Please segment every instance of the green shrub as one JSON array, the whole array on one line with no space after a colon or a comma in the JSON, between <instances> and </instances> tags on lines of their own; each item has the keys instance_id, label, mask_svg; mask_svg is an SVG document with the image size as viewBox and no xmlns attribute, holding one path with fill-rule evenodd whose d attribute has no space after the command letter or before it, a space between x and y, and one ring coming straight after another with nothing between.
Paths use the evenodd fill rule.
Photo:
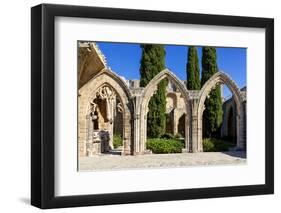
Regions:
<instances>
[{"instance_id":1,"label":"green shrub","mask_svg":"<svg viewBox=\"0 0 281 213\"><path fill-rule=\"evenodd\" d=\"M114 148L117 148L123 145L123 140L120 134L114 134L113 137L113 144Z\"/></svg>"},{"instance_id":2,"label":"green shrub","mask_svg":"<svg viewBox=\"0 0 281 213\"><path fill-rule=\"evenodd\" d=\"M181 153L182 151L183 146L180 140L172 139L166 139L160 138L162 139L156 138L152 138L154 139L148 139L146 143L146 148L150 150L154 153L156 154L169 153Z\"/></svg>"},{"instance_id":3,"label":"green shrub","mask_svg":"<svg viewBox=\"0 0 281 213\"><path fill-rule=\"evenodd\" d=\"M203 140L203 151L206 152L215 152L228 151L230 147L232 147L236 145L230 142L219 139L213 138L206 138L204 139Z\"/></svg>"},{"instance_id":4,"label":"green shrub","mask_svg":"<svg viewBox=\"0 0 281 213\"><path fill-rule=\"evenodd\" d=\"M214 152L215 150L215 146L213 142L212 143L211 139L207 138L208 139L203 139L203 151L206 152Z\"/></svg>"}]
</instances>

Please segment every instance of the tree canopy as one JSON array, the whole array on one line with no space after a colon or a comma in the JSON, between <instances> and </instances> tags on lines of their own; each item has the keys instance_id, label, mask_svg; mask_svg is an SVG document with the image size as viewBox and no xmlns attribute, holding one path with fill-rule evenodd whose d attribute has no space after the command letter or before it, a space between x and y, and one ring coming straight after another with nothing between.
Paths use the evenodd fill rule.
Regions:
<instances>
[{"instance_id":1,"label":"tree canopy","mask_svg":"<svg viewBox=\"0 0 281 213\"><path fill-rule=\"evenodd\" d=\"M216 88L212 90L207 98L206 97L205 104L205 109L203 115L203 136L206 137L215 137L219 136L219 131L221 126L222 120L222 103L221 90L220 86L217 86ZM202 71L201 86L203 86L206 81L218 71L216 49L213 47L203 47L202 50Z\"/></svg>"},{"instance_id":2,"label":"tree canopy","mask_svg":"<svg viewBox=\"0 0 281 213\"><path fill-rule=\"evenodd\" d=\"M201 88L200 75L199 65L198 58L197 48L192 46L191 45L188 49L188 53L187 58L188 58L186 67L187 79L187 89L192 90L198 90Z\"/></svg>"},{"instance_id":3,"label":"tree canopy","mask_svg":"<svg viewBox=\"0 0 281 213\"><path fill-rule=\"evenodd\" d=\"M148 105L149 109L147 116L147 136L153 138L157 138L164 134L166 129L166 94L167 80L162 80L158 85L157 91L151 98ZM165 50L163 45L145 44L146 45L141 45L142 53L140 69L140 86L144 87L148 84L151 79L165 68Z\"/></svg>"}]
</instances>

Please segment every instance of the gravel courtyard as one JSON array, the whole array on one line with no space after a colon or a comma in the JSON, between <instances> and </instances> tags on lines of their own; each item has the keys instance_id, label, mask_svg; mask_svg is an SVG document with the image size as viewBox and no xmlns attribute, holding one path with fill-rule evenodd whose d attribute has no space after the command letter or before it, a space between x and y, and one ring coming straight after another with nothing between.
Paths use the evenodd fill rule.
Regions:
<instances>
[{"instance_id":1,"label":"gravel courtyard","mask_svg":"<svg viewBox=\"0 0 281 213\"><path fill-rule=\"evenodd\" d=\"M148 168L156 168L179 167L197 166L218 165L245 164L246 162L246 153L241 151L233 151L229 152L206 152L192 153L170 154L150 154L135 156L125 156L105 154L103 155L91 157L83 157L79 158L79 171L113 170L129 169Z\"/></svg>"}]
</instances>

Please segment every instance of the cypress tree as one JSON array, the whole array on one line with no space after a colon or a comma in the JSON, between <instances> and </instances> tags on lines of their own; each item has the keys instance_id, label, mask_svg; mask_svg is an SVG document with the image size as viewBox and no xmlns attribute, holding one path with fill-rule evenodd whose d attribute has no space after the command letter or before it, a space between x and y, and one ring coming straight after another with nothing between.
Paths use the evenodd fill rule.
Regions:
<instances>
[{"instance_id":1,"label":"cypress tree","mask_svg":"<svg viewBox=\"0 0 281 213\"><path fill-rule=\"evenodd\" d=\"M148 137L155 138L159 137L165 133L166 125L166 94L167 80L162 80L158 85L157 92L151 98L148 105L149 109L147 116L147 133ZM147 44L145 45L141 45L142 53L140 69L140 73L141 77L140 82L140 86L144 87L148 84L151 79L165 68L165 50L163 45L157 45Z\"/></svg>"},{"instance_id":2,"label":"cypress tree","mask_svg":"<svg viewBox=\"0 0 281 213\"><path fill-rule=\"evenodd\" d=\"M203 136L206 137L217 137L219 136L219 132L222 121L222 107L221 90L220 86L218 86L210 92L209 96L206 98L205 103L205 109L203 115ZM218 69L216 59L216 49L213 47L203 47L202 50L202 73L201 86L203 86L206 81L213 75L218 71Z\"/></svg>"},{"instance_id":3,"label":"cypress tree","mask_svg":"<svg viewBox=\"0 0 281 213\"><path fill-rule=\"evenodd\" d=\"M188 49L188 59L186 67L187 77L187 89L192 90L199 90L201 87L200 77L199 70L199 64L198 59L197 48L192 46L191 45Z\"/></svg>"}]
</instances>

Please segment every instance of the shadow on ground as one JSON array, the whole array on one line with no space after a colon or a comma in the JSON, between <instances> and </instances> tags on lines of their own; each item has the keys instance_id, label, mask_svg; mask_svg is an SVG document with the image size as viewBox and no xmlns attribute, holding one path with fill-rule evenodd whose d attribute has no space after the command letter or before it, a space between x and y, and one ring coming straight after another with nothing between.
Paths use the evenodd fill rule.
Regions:
<instances>
[{"instance_id":1,"label":"shadow on ground","mask_svg":"<svg viewBox=\"0 0 281 213\"><path fill-rule=\"evenodd\" d=\"M29 204L31 203L29 198L19 198L19 200L23 203L27 205L31 205Z\"/></svg>"},{"instance_id":2,"label":"shadow on ground","mask_svg":"<svg viewBox=\"0 0 281 213\"><path fill-rule=\"evenodd\" d=\"M233 157L237 157L246 159L247 155L246 157L246 151L229 151L225 152L221 152L228 155L229 155Z\"/></svg>"}]
</instances>

